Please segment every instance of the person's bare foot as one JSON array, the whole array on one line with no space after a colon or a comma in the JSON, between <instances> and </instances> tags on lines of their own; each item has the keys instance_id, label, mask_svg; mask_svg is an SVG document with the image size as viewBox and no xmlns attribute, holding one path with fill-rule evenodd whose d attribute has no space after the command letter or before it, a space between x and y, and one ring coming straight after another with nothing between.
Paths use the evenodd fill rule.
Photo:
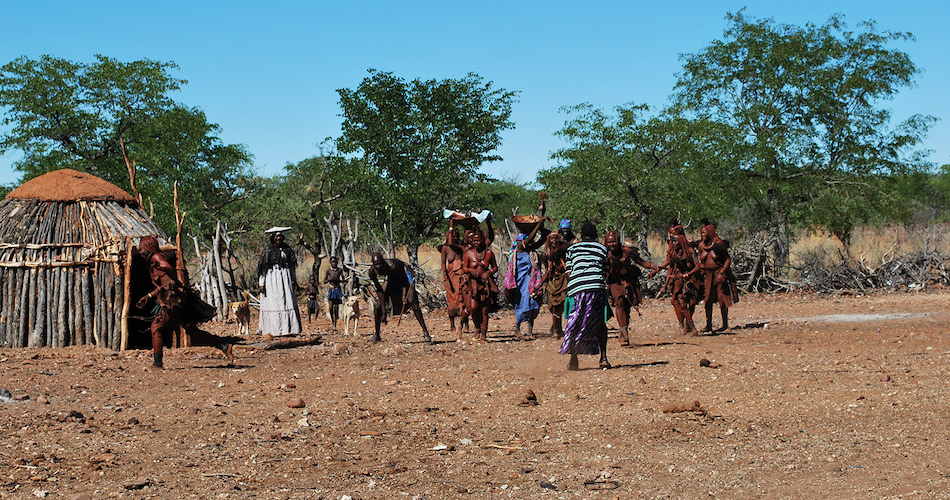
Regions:
<instances>
[{"instance_id":1,"label":"person's bare foot","mask_svg":"<svg viewBox=\"0 0 950 500\"><path fill-rule=\"evenodd\" d=\"M568 370L571 371L577 371L579 368L579 362L578 358L574 355L572 355L568 365Z\"/></svg>"},{"instance_id":2,"label":"person's bare foot","mask_svg":"<svg viewBox=\"0 0 950 500\"><path fill-rule=\"evenodd\" d=\"M233 344L228 344L223 352L224 356L227 358L228 362L229 365L233 365L235 358L234 354L233 353Z\"/></svg>"}]
</instances>

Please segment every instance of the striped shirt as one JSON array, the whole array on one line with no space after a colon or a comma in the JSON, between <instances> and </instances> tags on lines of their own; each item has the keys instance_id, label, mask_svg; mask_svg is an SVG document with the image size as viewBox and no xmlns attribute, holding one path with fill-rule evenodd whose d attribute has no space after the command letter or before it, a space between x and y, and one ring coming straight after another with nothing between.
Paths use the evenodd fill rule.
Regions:
<instances>
[{"instance_id":1,"label":"striped shirt","mask_svg":"<svg viewBox=\"0 0 950 500\"><path fill-rule=\"evenodd\" d=\"M602 244L595 241L581 241L570 246L567 251L567 260L566 264L567 270L570 274L567 293L571 297L580 292L606 289L606 276L608 271L607 248Z\"/></svg>"}]
</instances>

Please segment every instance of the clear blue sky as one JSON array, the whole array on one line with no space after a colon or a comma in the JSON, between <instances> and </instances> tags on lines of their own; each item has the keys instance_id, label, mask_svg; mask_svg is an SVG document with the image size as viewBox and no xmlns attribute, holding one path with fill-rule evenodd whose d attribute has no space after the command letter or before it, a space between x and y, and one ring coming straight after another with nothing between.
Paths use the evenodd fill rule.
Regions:
<instances>
[{"instance_id":1,"label":"clear blue sky","mask_svg":"<svg viewBox=\"0 0 950 500\"><path fill-rule=\"evenodd\" d=\"M925 143L934 164L950 163L950 56L949 3L941 1L715 1L653 2L483 1L479 2L421 1L280 2L236 1L89 2L0 0L3 28L0 32L0 65L20 56L36 57L45 54L85 63L98 53L124 61L146 58L177 63L181 69L174 75L190 81L174 99L205 111L210 121L220 124L222 140L246 145L260 174L275 175L287 164L318 154L317 143L340 132L337 89L356 87L371 67L405 78L456 78L474 71L499 87L522 92L511 116L517 128L504 132L503 161L483 166L485 174L522 182L533 181L538 170L552 165L550 153L564 145L553 135L566 121L559 107L587 102L606 109L629 101L663 107L680 68L679 54L696 52L723 35L725 13L747 6L747 15L791 24L824 23L835 12L843 13L850 28L865 20L876 20L880 29L912 32L918 41L900 45L924 71L917 79L918 85L883 105L893 110L896 121L920 112L941 118ZM0 155L0 184L15 183L19 176L11 166L17 154Z\"/></svg>"}]
</instances>

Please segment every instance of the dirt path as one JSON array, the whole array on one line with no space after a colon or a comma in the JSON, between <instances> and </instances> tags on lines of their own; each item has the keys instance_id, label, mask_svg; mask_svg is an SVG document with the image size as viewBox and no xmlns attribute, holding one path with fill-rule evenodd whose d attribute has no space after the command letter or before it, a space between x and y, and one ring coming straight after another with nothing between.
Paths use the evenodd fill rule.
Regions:
<instances>
[{"instance_id":1,"label":"dirt path","mask_svg":"<svg viewBox=\"0 0 950 500\"><path fill-rule=\"evenodd\" d=\"M746 297L733 309L733 324L746 326L728 333L699 337L678 336L669 304L650 300L633 326L636 347L620 349L613 337L607 350L614 369L598 370L595 357L581 357L581 371L568 372L557 339L517 340L510 335L511 314L493 321L488 344L456 343L439 311L427 315L436 343L425 346L412 316L383 327L383 343L370 346L371 319L364 318L359 337L330 334L322 317L307 333L323 335L324 344L283 350L239 349L237 366L230 367L210 348L178 349L166 354L166 372L157 375L143 370L150 358L146 351L118 353L91 348L43 349L0 349L0 387L29 400L0 403L0 498L65 498L84 491L92 498L553 498L832 498L950 498L950 395L945 388L950 352L950 293L826 298L794 295ZM698 400L700 411L664 413L663 409L687 408ZM303 398L305 408L288 408L288 399ZM545 333L550 323L544 312L536 330ZM212 330L235 332L234 324L218 324ZM537 406L525 400L529 389L537 396Z\"/></svg>"}]
</instances>

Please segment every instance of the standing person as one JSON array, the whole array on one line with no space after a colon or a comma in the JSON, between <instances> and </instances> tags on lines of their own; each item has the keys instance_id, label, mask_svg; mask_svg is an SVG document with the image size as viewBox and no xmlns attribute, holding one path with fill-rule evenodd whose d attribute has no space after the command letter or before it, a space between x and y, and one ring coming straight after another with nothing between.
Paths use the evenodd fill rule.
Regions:
<instances>
[{"instance_id":1,"label":"standing person","mask_svg":"<svg viewBox=\"0 0 950 500\"><path fill-rule=\"evenodd\" d=\"M562 324L562 316L564 312L564 305L567 294L566 255L567 246L559 232L551 232L546 239L545 259L546 265L544 274L533 292L538 295L542 288L546 294L547 303L551 316L552 324L550 330L551 335L560 338L564 335Z\"/></svg>"},{"instance_id":2,"label":"standing person","mask_svg":"<svg viewBox=\"0 0 950 500\"><path fill-rule=\"evenodd\" d=\"M515 279L519 292L517 301L514 305L516 317L514 330L517 336L522 336L521 323L527 323L527 338L532 338L534 323L540 308L534 294L532 285L537 283L536 269L532 261L531 253L544 244L544 239L534 240L543 223L543 217L536 224L528 235L520 234L514 243L513 254L510 264L514 266ZM535 275L535 283L532 283L532 275Z\"/></svg>"},{"instance_id":3,"label":"standing person","mask_svg":"<svg viewBox=\"0 0 950 500\"><path fill-rule=\"evenodd\" d=\"M572 221L568 219L561 219L559 225L558 233L559 233L567 246L569 246L575 242L576 237L572 230Z\"/></svg>"},{"instance_id":4,"label":"standing person","mask_svg":"<svg viewBox=\"0 0 950 500\"><path fill-rule=\"evenodd\" d=\"M319 296L319 289L316 275L311 275L305 291L307 298L308 325L310 325L313 317L318 316Z\"/></svg>"},{"instance_id":5,"label":"standing person","mask_svg":"<svg viewBox=\"0 0 950 500\"><path fill-rule=\"evenodd\" d=\"M489 311L499 291L493 277L498 268L493 252L486 245L486 241L479 229L472 232L471 240L472 248L468 249L463 257L462 264L463 279L461 286L465 289L466 307L471 314L472 320L477 330L475 339L483 341L487 340L487 335L489 319Z\"/></svg>"},{"instance_id":6,"label":"standing person","mask_svg":"<svg viewBox=\"0 0 950 500\"><path fill-rule=\"evenodd\" d=\"M639 306L642 301L642 291L640 285L641 272L638 266L654 269L656 266L640 257L639 253L632 243L629 245L620 243L620 234L616 231L607 231L604 243L608 251L609 271L607 278L607 288L610 293L610 299L619 328L619 346L629 346L629 339L628 330L630 310Z\"/></svg>"},{"instance_id":7,"label":"standing person","mask_svg":"<svg viewBox=\"0 0 950 500\"><path fill-rule=\"evenodd\" d=\"M446 234L446 242L439 246L444 287L446 294L447 310L451 331L460 338L462 337L462 323L461 318L463 305L461 285L462 275L462 262L465 251L460 240L459 232L455 225L455 219L449 218L449 229ZM457 331L455 321L458 316L460 320Z\"/></svg>"},{"instance_id":8,"label":"standing person","mask_svg":"<svg viewBox=\"0 0 950 500\"><path fill-rule=\"evenodd\" d=\"M324 282L328 286L327 301L330 318L332 322L333 331L337 332L337 324L339 316L339 308L344 299L342 284L346 279L346 270L339 267L339 262L337 256L332 256L329 260L329 267L325 273Z\"/></svg>"},{"instance_id":9,"label":"standing person","mask_svg":"<svg viewBox=\"0 0 950 500\"><path fill-rule=\"evenodd\" d=\"M575 243L567 250L568 294L573 300L573 308L568 318L564 336L559 353L571 355L568 370L578 370L578 354L600 354L599 367L606 369L611 367L606 355L607 341L607 330L604 311L607 303L606 296L606 277L608 270L607 248L597 241L597 229L591 222L585 222L581 228L579 242Z\"/></svg>"},{"instance_id":10,"label":"standing person","mask_svg":"<svg viewBox=\"0 0 950 500\"><path fill-rule=\"evenodd\" d=\"M301 321L295 291L298 286L296 280L296 256L292 249L285 243L283 231L289 230L289 227L275 227L265 231L271 235L270 243L262 253L258 268L258 283L261 291L259 325L259 333L263 335L267 334L278 336L301 333Z\"/></svg>"},{"instance_id":11,"label":"standing person","mask_svg":"<svg viewBox=\"0 0 950 500\"><path fill-rule=\"evenodd\" d=\"M156 237L146 236L140 239L139 254L146 260L153 289L139 299L136 306L145 311L149 303L154 301L154 305L151 309L154 315L150 325L153 353L153 363L148 369L158 371L163 370L163 350L165 337L188 321L184 317L184 308L197 308L199 304L188 304L193 300L200 300L192 294L188 294L177 278L177 273L161 252ZM195 345L213 345L223 352L230 364L234 361L233 344L225 342L220 338L204 331L194 328L192 334ZM207 315L204 320L211 319Z\"/></svg>"},{"instance_id":12,"label":"standing person","mask_svg":"<svg viewBox=\"0 0 950 500\"><path fill-rule=\"evenodd\" d=\"M660 269L668 269L668 280L671 285L671 303L681 328L684 335L696 335L697 331L693 319L693 313L702 293L702 285L699 279L700 267L698 257L690 242L686 239L684 229L675 219L671 224L669 232L669 245L666 260L660 264L649 274L651 278Z\"/></svg>"},{"instance_id":13,"label":"standing person","mask_svg":"<svg viewBox=\"0 0 950 500\"><path fill-rule=\"evenodd\" d=\"M381 341L380 332L381 323L387 323L387 308L391 308L391 312L401 316L408 307L412 310L423 331L423 341L430 344L432 340L427 329L413 282L415 277L403 262L397 259L384 259L379 252L372 254L370 268L368 274L377 292L377 299L374 312L375 332L372 341L374 343ZM378 276L386 277L385 285L381 285Z\"/></svg>"},{"instance_id":14,"label":"standing person","mask_svg":"<svg viewBox=\"0 0 950 500\"><path fill-rule=\"evenodd\" d=\"M722 320L722 331L729 330L728 310L738 299L738 295L734 277L731 270L731 257L728 252L728 244L718 236L715 226L704 219L704 223L701 229L701 238L698 243L699 259L703 274L704 282L704 304L706 319L706 324L702 332L713 332L712 322L713 304L719 303Z\"/></svg>"},{"instance_id":15,"label":"standing person","mask_svg":"<svg viewBox=\"0 0 950 500\"><path fill-rule=\"evenodd\" d=\"M489 211L486 220L484 221L488 229L483 233L480 226L475 226L465 230L465 241L460 245L462 252L464 263L464 256L469 250L478 251L474 243L474 237L473 236L476 232L481 234L485 247L490 249L495 237L494 230L492 224L492 217ZM468 275L462 272L461 285L461 310L460 321L461 325L458 334L460 340L469 330L469 319L471 312L468 306L471 302L472 298L472 288L468 282ZM497 306L497 297L489 295L489 309L491 310ZM475 337L479 338L479 332L476 331ZM493 282L492 285L497 290L497 286Z\"/></svg>"}]
</instances>

